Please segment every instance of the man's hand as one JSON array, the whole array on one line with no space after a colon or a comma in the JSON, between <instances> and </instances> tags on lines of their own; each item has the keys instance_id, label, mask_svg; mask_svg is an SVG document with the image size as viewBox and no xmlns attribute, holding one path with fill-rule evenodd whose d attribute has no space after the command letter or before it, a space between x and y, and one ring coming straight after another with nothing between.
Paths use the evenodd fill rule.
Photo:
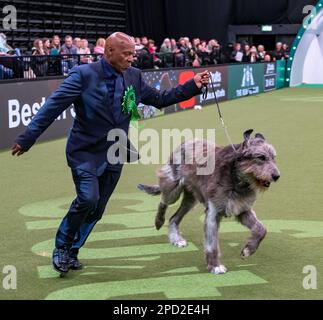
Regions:
<instances>
[{"instance_id":1,"label":"man's hand","mask_svg":"<svg viewBox=\"0 0 323 320\"><path fill-rule=\"evenodd\" d=\"M203 88L202 87L202 86L206 86L209 82L209 72L210 71L206 70L201 73L197 73L194 77L195 84L196 84L199 89Z\"/></svg>"},{"instance_id":2,"label":"man's hand","mask_svg":"<svg viewBox=\"0 0 323 320\"><path fill-rule=\"evenodd\" d=\"M17 157L18 156L22 155L25 151L23 151L22 147L18 144L14 144L12 148L12 154L14 157L17 153Z\"/></svg>"}]
</instances>

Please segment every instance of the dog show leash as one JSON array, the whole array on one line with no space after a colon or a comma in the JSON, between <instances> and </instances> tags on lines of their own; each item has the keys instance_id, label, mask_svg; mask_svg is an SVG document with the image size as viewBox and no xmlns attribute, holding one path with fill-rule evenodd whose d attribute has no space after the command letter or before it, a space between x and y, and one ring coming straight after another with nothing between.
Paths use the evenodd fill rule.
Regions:
<instances>
[{"instance_id":1,"label":"dog show leash","mask_svg":"<svg viewBox=\"0 0 323 320\"><path fill-rule=\"evenodd\" d=\"M226 125L225 124L218 101L216 93L214 84L212 79L212 75L211 72L208 72L212 89L214 95L214 99L217 107L219 117L223 128L226 136L231 146L235 153L237 153L237 151L232 141L230 136ZM208 91L208 85L204 85L204 90L202 96L202 97L205 101L207 99Z\"/></svg>"}]
</instances>

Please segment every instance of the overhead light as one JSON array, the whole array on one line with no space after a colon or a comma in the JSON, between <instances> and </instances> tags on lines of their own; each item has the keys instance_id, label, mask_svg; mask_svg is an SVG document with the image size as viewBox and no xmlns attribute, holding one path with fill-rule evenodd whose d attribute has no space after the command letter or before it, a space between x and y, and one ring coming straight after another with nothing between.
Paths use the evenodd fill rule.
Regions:
<instances>
[{"instance_id":1,"label":"overhead light","mask_svg":"<svg viewBox=\"0 0 323 320\"><path fill-rule=\"evenodd\" d=\"M273 30L272 25L262 25L261 27L261 31L264 32L271 32Z\"/></svg>"}]
</instances>

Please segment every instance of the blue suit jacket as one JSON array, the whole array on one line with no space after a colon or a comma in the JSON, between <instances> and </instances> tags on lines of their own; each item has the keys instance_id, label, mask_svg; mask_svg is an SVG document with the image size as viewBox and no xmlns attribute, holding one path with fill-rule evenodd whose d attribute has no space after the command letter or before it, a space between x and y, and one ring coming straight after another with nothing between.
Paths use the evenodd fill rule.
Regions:
<instances>
[{"instance_id":1,"label":"blue suit jacket","mask_svg":"<svg viewBox=\"0 0 323 320\"><path fill-rule=\"evenodd\" d=\"M108 94L104 71L100 61L90 64L82 65L72 69L69 75L56 91L48 98L46 102L29 124L25 132L18 137L15 141L26 151L34 144L36 140L59 115L73 103L76 115L67 143L66 152L68 165L72 168L77 168L100 175L107 166L112 170L121 170L122 164L111 165L107 161L107 150L113 142L107 142L107 134L111 129L120 128L128 134L130 116L123 114L120 123L115 123L111 110L112 106ZM140 70L131 67L123 73L125 89L132 85L135 91L137 104L141 102L147 105L152 105L159 108L174 104L201 93L193 79L170 90L159 91L149 86L143 81Z\"/></svg>"}]
</instances>

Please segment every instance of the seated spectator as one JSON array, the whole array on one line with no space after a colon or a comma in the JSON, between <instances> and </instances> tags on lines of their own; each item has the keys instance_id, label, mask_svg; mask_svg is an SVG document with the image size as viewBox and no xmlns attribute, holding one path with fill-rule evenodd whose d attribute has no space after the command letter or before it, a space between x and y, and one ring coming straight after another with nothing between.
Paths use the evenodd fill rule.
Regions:
<instances>
[{"instance_id":1,"label":"seated spectator","mask_svg":"<svg viewBox=\"0 0 323 320\"><path fill-rule=\"evenodd\" d=\"M198 38L194 38L192 42L192 47L195 52L197 51L198 47L198 46L200 43L200 39Z\"/></svg>"},{"instance_id":2,"label":"seated spectator","mask_svg":"<svg viewBox=\"0 0 323 320\"><path fill-rule=\"evenodd\" d=\"M196 62L198 61L195 61L194 66L208 65L210 64L209 55L208 50L207 52L206 46L203 45L203 42L201 42L198 46L196 52L197 58L198 56L199 63Z\"/></svg>"},{"instance_id":3,"label":"seated spectator","mask_svg":"<svg viewBox=\"0 0 323 320\"><path fill-rule=\"evenodd\" d=\"M43 50L45 54L46 55L50 55L51 46L50 41L48 38L44 38L42 39L43 45Z\"/></svg>"},{"instance_id":4,"label":"seated spectator","mask_svg":"<svg viewBox=\"0 0 323 320\"><path fill-rule=\"evenodd\" d=\"M77 54L81 54L81 48L82 42L81 38L77 37L75 37L73 43L74 41L74 44L77 49Z\"/></svg>"},{"instance_id":5,"label":"seated spectator","mask_svg":"<svg viewBox=\"0 0 323 320\"><path fill-rule=\"evenodd\" d=\"M1 58L0 61L0 79L9 79L13 78L12 63L6 59L5 58ZM13 50L6 42L6 38L5 34L1 33L0 34L0 57L2 57L11 56L9 55L13 54Z\"/></svg>"},{"instance_id":6,"label":"seated spectator","mask_svg":"<svg viewBox=\"0 0 323 320\"><path fill-rule=\"evenodd\" d=\"M172 52L177 53L179 52L179 50L175 39L173 38L170 39L171 47Z\"/></svg>"},{"instance_id":7,"label":"seated spectator","mask_svg":"<svg viewBox=\"0 0 323 320\"><path fill-rule=\"evenodd\" d=\"M193 48L193 46L188 37L184 37L183 40L184 38L185 45L187 49L186 58L187 56L186 65L187 66L192 66L193 64L193 62L196 58L196 54Z\"/></svg>"},{"instance_id":8,"label":"seated spectator","mask_svg":"<svg viewBox=\"0 0 323 320\"><path fill-rule=\"evenodd\" d=\"M160 49L160 53L171 53L172 51L171 43L169 38L165 38L162 44Z\"/></svg>"},{"instance_id":9,"label":"seated spectator","mask_svg":"<svg viewBox=\"0 0 323 320\"><path fill-rule=\"evenodd\" d=\"M201 43L201 45L203 49L203 51L209 53L209 51L207 43L205 40L202 40Z\"/></svg>"},{"instance_id":10,"label":"seated spectator","mask_svg":"<svg viewBox=\"0 0 323 320\"><path fill-rule=\"evenodd\" d=\"M185 65L185 57L184 55L178 47L175 39L173 38L171 39L170 40L171 44L171 48L172 52L175 56L175 67L184 67Z\"/></svg>"},{"instance_id":11,"label":"seated spectator","mask_svg":"<svg viewBox=\"0 0 323 320\"><path fill-rule=\"evenodd\" d=\"M263 61L266 62L271 62L272 60L271 55L269 54L265 54L264 59Z\"/></svg>"},{"instance_id":12,"label":"seated spectator","mask_svg":"<svg viewBox=\"0 0 323 320\"><path fill-rule=\"evenodd\" d=\"M192 47L192 43L190 41L189 37L185 37L182 39L184 39L186 47L191 49Z\"/></svg>"},{"instance_id":13,"label":"seated spectator","mask_svg":"<svg viewBox=\"0 0 323 320\"><path fill-rule=\"evenodd\" d=\"M209 58L210 64L216 64L221 63L222 59L221 54L221 47L217 40L215 39L211 39L208 44L208 48L210 59Z\"/></svg>"},{"instance_id":14,"label":"seated spectator","mask_svg":"<svg viewBox=\"0 0 323 320\"><path fill-rule=\"evenodd\" d=\"M141 39L141 49L143 49L143 47L148 47L148 38L145 36L144 35Z\"/></svg>"},{"instance_id":15,"label":"seated spectator","mask_svg":"<svg viewBox=\"0 0 323 320\"><path fill-rule=\"evenodd\" d=\"M149 43L147 38L146 37L142 37L141 41L142 47L141 49L136 51L136 57L137 61L136 62L138 67L142 69L150 69L154 68L154 61L153 56L150 52L150 51L148 47Z\"/></svg>"},{"instance_id":16,"label":"seated spectator","mask_svg":"<svg viewBox=\"0 0 323 320\"><path fill-rule=\"evenodd\" d=\"M66 37L65 35L64 43L61 48L60 53L62 55L77 55L77 48L73 43L73 39L71 36L67 35ZM62 64L63 76L68 75L69 71L76 65L78 61L76 56L64 56L62 60Z\"/></svg>"},{"instance_id":17,"label":"seated spectator","mask_svg":"<svg viewBox=\"0 0 323 320\"><path fill-rule=\"evenodd\" d=\"M282 46L282 48L284 51L285 55L285 59L288 59L289 57L289 48L287 44L285 42Z\"/></svg>"},{"instance_id":18,"label":"seated spectator","mask_svg":"<svg viewBox=\"0 0 323 320\"><path fill-rule=\"evenodd\" d=\"M171 43L169 38L165 38L162 45L161 44L160 53L160 58L163 62L163 66L167 68L168 67L172 67L174 62L174 60L172 50Z\"/></svg>"},{"instance_id":19,"label":"seated spectator","mask_svg":"<svg viewBox=\"0 0 323 320\"><path fill-rule=\"evenodd\" d=\"M259 45L258 48L258 52L259 58L263 61L265 57L266 53L265 49L263 45Z\"/></svg>"},{"instance_id":20,"label":"seated spectator","mask_svg":"<svg viewBox=\"0 0 323 320\"><path fill-rule=\"evenodd\" d=\"M274 61L279 60L283 60L287 57L285 57L285 52L282 46L283 46L281 42L277 42L276 44L276 48L274 52L273 53L273 57Z\"/></svg>"},{"instance_id":21,"label":"seated spectator","mask_svg":"<svg viewBox=\"0 0 323 320\"><path fill-rule=\"evenodd\" d=\"M134 38L135 42L135 51L138 51L142 49L143 47L143 46L139 37L136 37Z\"/></svg>"},{"instance_id":22,"label":"seated spectator","mask_svg":"<svg viewBox=\"0 0 323 320\"><path fill-rule=\"evenodd\" d=\"M61 48L60 53L61 54L71 54L76 55L77 53L77 48L73 43L73 38L71 36L67 35L64 40L64 43Z\"/></svg>"},{"instance_id":23,"label":"seated spectator","mask_svg":"<svg viewBox=\"0 0 323 320\"><path fill-rule=\"evenodd\" d=\"M59 54L61 50L60 37L58 35L54 35L52 38L51 45L50 55L57 55Z\"/></svg>"},{"instance_id":24,"label":"seated spectator","mask_svg":"<svg viewBox=\"0 0 323 320\"><path fill-rule=\"evenodd\" d=\"M244 54L241 48L241 44L239 43L235 43L234 48L231 54L231 56L230 58L231 62L242 62Z\"/></svg>"},{"instance_id":25,"label":"seated spectator","mask_svg":"<svg viewBox=\"0 0 323 320\"><path fill-rule=\"evenodd\" d=\"M81 63L90 63L94 60L93 59L90 54L91 54L90 48L88 46L88 40L86 39L82 39L81 42L81 47L79 51L79 52L82 56L80 58Z\"/></svg>"},{"instance_id":26,"label":"seated spectator","mask_svg":"<svg viewBox=\"0 0 323 320\"><path fill-rule=\"evenodd\" d=\"M97 38L96 44L93 50L93 52L94 54L98 54L102 55L104 54L105 46L105 39L103 38L99 38L98 40Z\"/></svg>"},{"instance_id":27,"label":"seated spectator","mask_svg":"<svg viewBox=\"0 0 323 320\"><path fill-rule=\"evenodd\" d=\"M249 44L245 44L244 47L243 51L243 55L242 62L250 62L250 48Z\"/></svg>"},{"instance_id":28,"label":"seated spectator","mask_svg":"<svg viewBox=\"0 0 323 320\"><path fill-rule=\"evenodd\" d=\"M33 44L32 53L33 56L37 56L32 61L31 67L36 77L44 76L48 73L47 72L48 65L46 57L39 57L41 56L45 56L45 54L43 46L43 41L40 39L35 39Z\"/></svg>"},{"instance_id":29,"label":"seated spectator","mask_svg":"<svg viewBox=\"0 0 323 320\"><path fill-rule=\"evenodd\" d=\"M161 60L157 57L156 53L157 47L155 45L155 41L151 39L149 39L148 42L148 49L149 53L153 56L154 66L158 68L161 64Z\"/></svg>"},{"instance_id":30,"label":"seated spectator","mask_svg":"<svg viewBox=\"0 0 323 320\"><path fill-rule=\"evenodd\" d=\"M45 54L43 46L43 41L40 39L35 39L33 43L32 51L32 55L45 55Z\"/></svg>"},{"instance_id":31,"label":"seated spectator","mask_svg":"<svg viewBox=\"0 0 323 320\"><path fill-rule=\"evenodd\" d=\"M255 46L252 46L248 52L244 57L243 62L252 63L260 62L261 59L259 55L258 54L257 50Z\"/></svg>"},{"instance_id":32,"label":"seated spectator","mask_svg":"<svg viewBox=\"0 0 323 320\"><path fill-rule=\"evenodd\" d=\"M190 50L188 46L187 47L187 43L183 37L179 39L178 46L179 51L183 54L184 60L184 66L188 66L190 62L189 54L189 50Z\"/></svg>"},{"instance_id":33,"label":"seated spectator","mask_svg":"<svg viewBox=\"0 0 323 320\"><path fill-rule=\"evenodd\" d=\"M15 55L15 50L7 44L6 35L4 33L0 33L0 55L4 56L9 55Z\"/></svg>"}]
</instances>

